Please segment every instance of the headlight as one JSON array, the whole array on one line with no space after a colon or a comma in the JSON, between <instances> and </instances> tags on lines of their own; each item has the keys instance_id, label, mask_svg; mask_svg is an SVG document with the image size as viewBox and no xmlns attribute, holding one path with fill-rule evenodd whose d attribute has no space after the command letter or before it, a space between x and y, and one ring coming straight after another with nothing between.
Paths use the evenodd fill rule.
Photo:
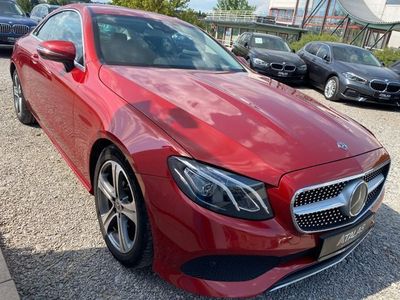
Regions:
<instances>
[{"instance_id":1,"label":"headlight","mask_svg":"<svg viewBox=\"0 0 400 300\"><path fill-rule=\"evenodd\" d=\"M307 65L305 64L300 66L299 65L298 70L302 71L306 71L307 69Z\"/></svg>"},{"instance_id":2,"label":"headlight","mask_svg":"<svg viewBox=\"0 0 400 300\"><path fill-rule=\"evenodd\" d=\"M219 169L206 165L190 159L179 157L170 157L168 161L169 167L173 177L179 187L186 196L196 203L208 209L218 213L238 218L253 220L264 220L274 217L267 198L266 189L264 183Z\"/></svg>"},{"instance_id":3,"label":"headlight","mask_svg":"<svg viewBox=\"0 0 400 300\"><path fill-rule=\"evenodd\" d=\"M258 58L253 58L253 62L255 65L267 67L269 66L269 63L266 62Z\"/></svg>"},{"instance_id":4,"label":"headlight","mask_svg":"<svg viewBox=\"0 0 400 300\"><path fill-rule=\"evenodd\" d=\"M347 72L342 74L348 79L352 81L353 81L365 84L367 83L367 80L351 72Z\"/></svg>"}]
</instances>

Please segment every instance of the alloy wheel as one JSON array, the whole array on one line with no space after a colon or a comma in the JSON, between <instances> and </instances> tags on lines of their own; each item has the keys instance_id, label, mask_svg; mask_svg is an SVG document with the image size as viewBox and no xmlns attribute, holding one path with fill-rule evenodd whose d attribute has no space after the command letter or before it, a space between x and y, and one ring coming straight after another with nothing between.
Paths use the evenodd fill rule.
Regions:
<instances>
[{"instance_id":1,"label":"alloy wheel","mask_svg":"<svg viewBox=\"0 0 400 300\"><path fill-rule=\"evenodd\" d=\"M14 72L13 85L14 103L14 107L16 112L18 116L21 116L22 108L23 103L22 105L23 98L21 85L17 72Z\"/></svg>"},{"instance_id":2,"label":"alloy wheel","mask_svg":"<svg viewBox=\"0 0 400 300\"><path fill-rule=\"evenodd\" d=\"M330 78L325 87L325 97L329 99L333 98L336 93L337 88L337 84L335 80L332 78L331 80Z\"/></svg>"},{"instance_id":3,"label":"alloy wheel","mask_svg":"<svg viewBox=\"0 0 400 300\"><path fill-rule=\"evenodd\" d=\"M98 195L97 199L101 222L105 232L113 246L121 253L127 253L131 251L135 244L137 233L137 218L135 197L127 176L122 166L113 160L109 160L104 163L100 170L97 183Z\"/></svg>"}]
</instances>

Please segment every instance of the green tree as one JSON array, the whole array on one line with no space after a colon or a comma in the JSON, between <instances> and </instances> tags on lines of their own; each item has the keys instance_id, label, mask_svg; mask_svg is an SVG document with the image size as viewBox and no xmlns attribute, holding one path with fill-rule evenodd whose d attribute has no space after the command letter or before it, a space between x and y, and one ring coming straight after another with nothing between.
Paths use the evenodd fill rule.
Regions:
<instances>
[{"instance_id":1,"label":"green tree","mask_svg":"<svg viewBox=\"0 0 400 300\"><path fill-rule=\"evenodd\" d=\"M25 12L30 13L32 9L32 6L30 0L17 0L17 3Z\"/></svg>"},{"instance_id":2,"label":"green tree","mask_svg":"<svg viewBox=\"0 0 400 300\"><path fill-rule=\"evenodd\" d=\"M181 11L187 8L187 4L188 4L190 0L113 0L113 4L126 7L150 11L167 15L174 16Z\"/></svg>"},{"instance_id":3,"label":"green tree","mask_svg":"<svg viewBox=\"0 0 400 300\"><path fill-rule=\"evenodd\" d=\"M177 12L176 17L177 17L187 22L197 26L201 28L206 29L206 23L201 20L206 16L200 12L197 12L191 9L186 9L188 10L182 10Z\"/></svg>"},{"instance_id":4,"label":"green tree","mask_svg":"<svg viewBox=\"0 0 400 300\"><path fill-rule=\"evenodd\" d=\"M214 6L214 10L249 10L253 11L255 10L255 6L251 6L248 2L248 0L218 0L218 1L215 7Z\"/></svg>"},{"instance_id":5,"label":"green tree","mask_svg":"<svg viewBox=\"0 0 400 300\"><path fill-rule=\"evenodd\" d=\"M177 17L185 21L193 24L204 29L206 25L201 19L205 17L200 12L198 13L192 9L188 9L187 5L190 0L113 0L112 4L126 7L143 10L150 11L175 17Z\"/></svg>"}]
</instances>

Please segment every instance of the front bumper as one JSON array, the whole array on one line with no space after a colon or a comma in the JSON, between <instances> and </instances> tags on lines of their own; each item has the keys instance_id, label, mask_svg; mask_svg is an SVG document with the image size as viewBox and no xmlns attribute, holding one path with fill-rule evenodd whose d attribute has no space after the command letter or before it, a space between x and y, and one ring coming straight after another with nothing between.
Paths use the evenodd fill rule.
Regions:
<instances>
[{"instance_id":1,"label":"front bumper","mask_svg":"<svg viewBox=\"0 0 400 300\"><path fill-rule=\"evenodd\" d=\"M296 70L292 72L280 71L275 70L269 67L268 68L253 66L253 70L254 70L259 73L275 79L279 81L298 83L303 83L306 76L307 71L301 71L297 69Z\"/></svg>"},{"instance_id":2,"label":"front bumper","mask_svg":"<svg viewBox=\"0 0 400 300\"><path fill-rule=\"evenodd\" d=\"M400 92L396 93L384 93L374 90L367 84L363 84L348 80L344 76L340 76L340 98L347 100L361 102L374 103L378 103L387 105L391 105L400 106Z\"/></svg>"},{"instance_id":3,"label":"front bumper","mask_svg":"<svg viewBox=\"0 0 400 300\"><path fill-rule=\"evenodd\" d=\"M13 47L13 46L17 40L27 34L20 34L10 33L4 34L6 33L0 33L0 46L7 47Z\"/></svg>"},{"instance_id":4,"label":"front bumper","mask_svg":"<svg viewBox=\"0 0 400 300\"><path fill-rule=\"evenodd\" d=\"M143 175L141 177L145 197L152 225L154 244L154 269L162 277L173 284L190 292L208 296L221 297L249 297L284 286L322 270L338 262L353 250L364 236L354 241L345 251L322 262L318 262L318 255L321 246L320 233L310 234L302 234L295 229L290 212L290 203L295 191L320 182L326 182L339 178L359 174L369 170L390 158L383 148L369 153L352 158L287 174L283 176L278 187L269 189L268 194L275 218L265 221L250 221L231 218L214 213L195 204L179 191L172 178L165 178ZM368 213L372 214L376 212L382 201L382 192Z\"/></svg>"}]
</instances>

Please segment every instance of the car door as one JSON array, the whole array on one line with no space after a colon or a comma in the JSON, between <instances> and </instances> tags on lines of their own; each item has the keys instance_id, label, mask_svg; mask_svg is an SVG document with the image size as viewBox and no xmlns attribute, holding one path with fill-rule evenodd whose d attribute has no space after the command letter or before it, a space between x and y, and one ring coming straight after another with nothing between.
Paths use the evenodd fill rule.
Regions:
<instances>
[{"instance_id":1,"label":"car door","mask_svg":"<svg viewBox=\"0 0 400 300\"><path fill-rule=\"evenodd\" d=\"M244 35L245 34L243 34L238 37L238 38L234 43L232 49L232 51L234 54L239 56L240 51L239 47L240 48Z\"/></svg>"},{"instance_id":2,"label":"car door","mask_svg":"<svg viewBox=\"0 0 400 300\"><path fill-rule=\"evenodd\" d=\"M304 51L301 51L300 56L306 63L307 64L309 80L314 84L318 82L317 68L316 65L317 58L316 54L318 51L321 45L320 43L310 43L305 47Z\"/></svg>"},{"instance_id":3,"label":"car door","mask_svg":"<svg viewBox=\"0 0 400 300\"><path fill-rule=\"evenodd\" d=\"M320 86L324 86L326 81L328 77L331 73L331 52L329 46L325 44L321 44L316 55L317 57L315 62L314 71L316 76L315 77L315 82Z\"/></svg>"},{"instance_id":4,"label":"car door","mask_svg":"<svg viewBox=\"0 0 400 300\"><path fill-rule=\"evenodd\" d=\"M81 79L84 73L83 46L81 18L77 11L67 10L58 13L50 17L41 27L34 31L32 39L28 40L30 50L31 64L23 71L28 79L29 102L38 120L52 139L71 160L74 155L74 119L73 115L74 111L74 103ZM49 40L59 40L70 41L74 43L77 51L75 67L71 72L66 72L63 64L57 62L46 60L40 57L37 51L40 42Z\"/></svg>"},{"instance_id":5,"label":"car door","mask_svg":"<svg viewBox=\"0 0 400 300\"><path fill-rule=\"evenodd\" d=\"M248 50L245 45L247 42L247 45L250 39L250 34L248 33L244 33L238 41L237 46L235 49L236 53L235 54L242 57L246 57L248 52Z\"/></svg>"}]
</instances>

